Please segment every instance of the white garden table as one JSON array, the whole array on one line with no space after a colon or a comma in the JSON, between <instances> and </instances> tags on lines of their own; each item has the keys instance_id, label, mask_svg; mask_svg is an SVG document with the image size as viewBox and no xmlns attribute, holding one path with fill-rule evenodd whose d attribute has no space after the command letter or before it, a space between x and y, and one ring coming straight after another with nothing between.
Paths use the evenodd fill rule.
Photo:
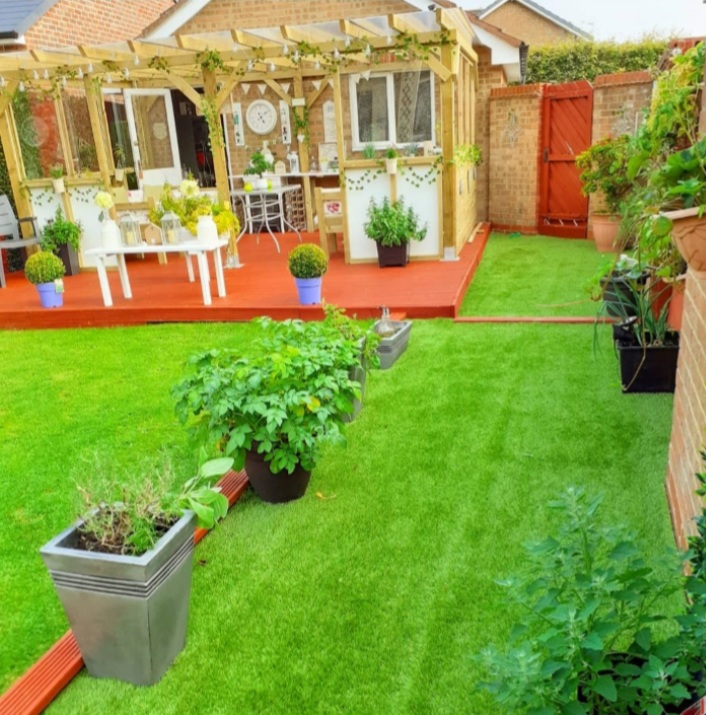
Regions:
<instances>
[{"instance_id":1,"label":"white garden table","mask_svg":"<svg viewBox=\"0 0 706 715\"><path fill-rule=\"evenodd\" d=\"M97 247L87 250L84 255L96 258L96 267L105 307L111 307L113 303L106 269L105 258L115 255L124 298L132 299L132 293L124 255L134 255L158 253L184 253L186 257L188 278L190 282L195 282L191 256L195 256L198 264L204 305L211 305L210 277L207 254L212 252L219 297L225 297L226 293L222 259L220 250L229 243L225 239L210 243L204 243L197 241L192 241L175 244L142 244L131 246L125 245L114 248Z\"/></svg>"}]
</instances>

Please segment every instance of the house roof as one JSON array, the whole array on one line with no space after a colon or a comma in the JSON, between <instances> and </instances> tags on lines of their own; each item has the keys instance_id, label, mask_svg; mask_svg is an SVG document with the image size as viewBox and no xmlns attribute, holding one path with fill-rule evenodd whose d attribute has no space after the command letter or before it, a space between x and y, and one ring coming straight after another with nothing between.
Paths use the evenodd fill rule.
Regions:
<instances>
[{"instance_id":1,"label":"house roof","mask_svg":"<svg viewBox=\"0 0 706 715\"><path fill-rule=\"evenodd\" d=\"M29 30L58 0L0 0L0 39L18 39Z\"/></svg>"},{"instance_id":2,"label":"house roof","mask_svg":"<svg viewBox=\"0 0 706 715\"><path fill-rule=\"evenodd\" d=\"M509 34L492 24L480 19L473 11L467 11L467 13L470 23L475 27L481 28L510 45L514 47L519 47L523 45L523 41Z\"/></svg>"},{"instance_id":3,"label":"house roof","mask_svg":"<svg viewBox=\"0 0 706 715\"><path fill-rule=\"evenodd\" d=\"M476 15L483 21L493 12L508 2L513 1L525 6L551 22L582 39L590 40L593 39L591 35L570 22L564 19L540 5L532 0L497 0Z\"/></svg>"}]
</instances>

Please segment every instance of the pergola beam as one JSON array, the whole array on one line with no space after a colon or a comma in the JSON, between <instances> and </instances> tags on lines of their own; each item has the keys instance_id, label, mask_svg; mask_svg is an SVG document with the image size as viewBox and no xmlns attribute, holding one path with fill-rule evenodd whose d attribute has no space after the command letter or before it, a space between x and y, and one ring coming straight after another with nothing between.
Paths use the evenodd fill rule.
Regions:
<instances>
[{"instance_id":1,"label":"pergola beam","mask_svg":"<svg viewBox=\"0 0 706 715\"><path fill-rule=\"evenodd\" d=\"M133 57L130 53L119 51L113 51L98 47L83 45L78 45L77 47L82 57L92 60L100 61L119 62L133 61Z\"/></svg>"},{"instance_id":2,"label":"pergola beam","mask_svg":"<svg viewBox=\"0 0 706 715\"><path fill-rule=\"evenodd\" d=\"M188 98L196 107L198 112L200 112L201 102L202 97L186 79L173 73L165 72L163 76Z\"/></svg>"}]
</instances>

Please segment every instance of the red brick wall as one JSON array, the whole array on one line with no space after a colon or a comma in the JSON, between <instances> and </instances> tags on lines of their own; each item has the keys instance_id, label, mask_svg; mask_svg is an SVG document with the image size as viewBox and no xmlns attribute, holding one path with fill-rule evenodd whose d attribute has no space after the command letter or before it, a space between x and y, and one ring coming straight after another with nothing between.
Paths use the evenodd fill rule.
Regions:
<instances>
[{"instance_id":1,"label":"red brick wall","mask_svg":"<svg viewBox=\"0 0 706 715\"><path fill-rule=\"evenodd\" d=\"M24 35L28 48L71 45L86 43L102 43L135 38L142 32L143 28L160 16L164 11L173 6L173 0L60 0Z\"/></svg>"},{"instance_id":2,"label":"red brick wall","mask_svg":"<svg viewBox=\"0 0 706 715\"><path fill-rule=\"evenodd\" d=\"M594 82L593 127L592 134L592 144L603 139L628 134L634 134L643 116L643 110L650 106L653 80L649 72L630 72L598 76ZM604 205L600 197L595 195L590 198L589 207L588 238L592 238L592 211L603 209Z\"/></svg>"},{"instance_id":3,"label":"red brick wall","mask_svg":"<svg viewBox=\"0 0 706 715\"><path fill-rule=\"evenodd\" d=\"M344 18L367 17L392 13L402 13L414 10L412 6L402 0L325 0L277 0L273 2L266 2L262 0L213 0L179 31L186 34L215 31L234 28L238 29L261 28L284 24L295 25L322 22Z\"/></svg>"},{"instance_id":4,"label":"red brick wall","mask_svg":"<svg viewBox=\"0 0 706 715\"><path fill-rule=\"evenodd\" d=\"M489 201L488 218L498 230L518 231L536 233L539 183L538 158L541 149L540 125L542 94L541 84L493 89L490 94L489 129L490 156L489 161Z\"/></svg>"}]
</instances>

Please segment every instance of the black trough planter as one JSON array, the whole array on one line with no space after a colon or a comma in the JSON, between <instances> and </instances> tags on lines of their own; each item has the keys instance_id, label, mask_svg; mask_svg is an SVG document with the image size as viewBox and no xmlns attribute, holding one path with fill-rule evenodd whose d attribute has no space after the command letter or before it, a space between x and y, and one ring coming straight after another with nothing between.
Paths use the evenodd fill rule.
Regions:
<instances>
[{"instance_id":1,"label":"black trough planter","mask_svg":"<svg viewBox=\"0 0 706 715\"><path fill-rule=\"evenodd\" d=\"M69 620L88 672L92 677L117 679L137 685L151 685L158 682L186 642L194 540L195 514L187 512L157 543L153 549L140 556L123 556L76 549L79 521L50 541L40 552Z\"/></svg>"},{"instance_id":2,"label":"black trough planter","mask_svg":"<svg viewBox=\"0 0 706 715\"><path fill-rule=\"evenodd\" d=\"M619 339L621 326L614 326L615 342L619 357L622 389L626 393L649 393L664 392L673 393L675 389L677 364L679 351L679 333L668 333L669 340L666 344L643 347L625 339Z\"/></svg>"}]
</instances>

